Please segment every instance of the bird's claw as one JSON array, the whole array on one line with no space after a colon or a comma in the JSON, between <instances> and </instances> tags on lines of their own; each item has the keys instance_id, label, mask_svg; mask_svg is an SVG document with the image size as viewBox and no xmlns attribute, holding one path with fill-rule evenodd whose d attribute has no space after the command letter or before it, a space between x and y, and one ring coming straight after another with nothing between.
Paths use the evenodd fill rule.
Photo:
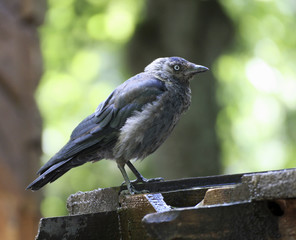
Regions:
<instances>
[{"instance_id":1,"label":"bird's claw","mask_svg":"<svg viewBox=\"0 0 296 240\"><path fill-rule=\"evenodd\" d=\"M127 185L127 190L123 190L121 193L125 195L131 194L130 195L138 194L142 194L149 193L149 191L147 190L143 190L139 191L135 189L134 185L140 183L144 184L145 183L161 182L164 181L164 178L160 177L156 178L147 179L143 177L130 181L130 184L126 184L125 180L121 185L121 188L123 185Z\"/></svg>"},{"instance_id":2,"label":"bird's claw","mask_svg":"<svg viewBox=\"0 0 296 240\"><path fill-rule=\"evenodd\" d=\"M128 188L126 190L122 190L120 194L126 195L130 195L141 194L150 193L149 191L144 189L144 190L139 191L135 189L135 188L132 184L126 187Z\"/></svg>"},{"instance_id":3,"label":"bird's claw","mask_svg":"<svg viewBox=\"0 0 296 240\"><path fill-rule=\"evenodd\" d=\"M161 182L165 181L164 180L164 178L160 177L156 177L158 178L154 178L148 179L144 178L141 182L141 180L138 182L146 183Z\"/></svg>"},{"instance_id":4,"label":"bird's claw","mask_svg":"<svg viewBox=\"0 0 296 240\"><path fill-rule=\"evenodd\" d=\"M128 190L123 190L120 192L120 196L121 194L124 195L133 195L140 194L144 194L151 193L147 190L143 190L141 191L135 190L132 192L131 192Z\"/></svg>"},{"instance_id":5,"label":"bird's claw","mask_svg":"<svg viewBox=\"0 0 296 240\"><path fill-rule=\"evenodd\" d=\"M133 180L129 181L133 184L144 183L162 182L164 181L164 178L160 177L156 178L147 179L143 177L144 178L140 178ZM126 181L122 182L121 186L125 185L126 183L124 182Z\"/></svg>"}]
</instances>

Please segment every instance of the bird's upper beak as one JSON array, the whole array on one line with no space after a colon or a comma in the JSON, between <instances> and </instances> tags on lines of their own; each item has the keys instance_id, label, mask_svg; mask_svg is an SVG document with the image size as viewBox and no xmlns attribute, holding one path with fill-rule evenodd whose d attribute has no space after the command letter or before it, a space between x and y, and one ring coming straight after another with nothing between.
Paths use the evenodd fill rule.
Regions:
<instances>
[{"instance_id":1,"label":"bird's upper beak","mask_svg":"<svg viewBox=\"0 0 296 240\"><path fill-rule=\"evenodd\" d=\"M204 72L210 70L206 67L201 65L197 65L192 63L191 62L186 71L186 75L191 75L192 73L192 75L202 72Z\"/></svg>"}]
</instances>

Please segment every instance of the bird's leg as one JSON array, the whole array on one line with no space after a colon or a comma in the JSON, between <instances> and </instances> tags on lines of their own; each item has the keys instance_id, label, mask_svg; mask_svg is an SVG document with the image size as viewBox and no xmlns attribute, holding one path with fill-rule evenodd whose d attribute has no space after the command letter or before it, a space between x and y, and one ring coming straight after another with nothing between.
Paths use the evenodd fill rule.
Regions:
<instances>
[{"instance_id":1,"label":"bird's leg","mask_svg":"<svg viewBox=\"0 0 296 240\"><path fill-rule=\"evenodd\" d=\"M129 160L126 164L127 164L127 165L133 173L137 178L136 182L137 180L137 182L141 182L143 183L149 181L144 177L140 174L140 173L133 165Z\"/></svg>"},{"instance_id":2,"label":"bird's leg","mask_svg":"<svg viewBox=\"0 0 296 240\"><path fill-rule=\"evenodd\" d=\"M138 193L142 193L138 191L137 191L131 183L127 174L124 168L124 166L125 164L121 162L123 161L117 161L117 165L122 174L123 177L127 186L127 188L130 194L133 195Z\"/></svg>"},{"instance_id":3,"label":"bird's leg","mask_svg":"<svg viewBox=\"0 0 296 240\"><path fill-rule=\"evenodd\" d=\"M137 180L135 181L133 181L133 183L137 183L142 182L140 183L154 182L158 182L163 181L165 180L161 177L157 178L147 179L140 174L140 173L129 160L126 164L137 178Z\"/></svg>"}]
</instances>

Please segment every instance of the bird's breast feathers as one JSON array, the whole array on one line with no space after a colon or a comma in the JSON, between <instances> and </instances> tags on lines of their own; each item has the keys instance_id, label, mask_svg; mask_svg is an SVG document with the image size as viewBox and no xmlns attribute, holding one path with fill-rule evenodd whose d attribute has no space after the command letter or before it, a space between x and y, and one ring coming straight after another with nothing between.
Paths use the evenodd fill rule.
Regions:
<instances>
[{"instance_id":1,"label":"bird's breast feathers","mask_svg":"<svg viewBox=\"0 0 296 240\"><path fill-rule=\"evenodd\" d=\"M167 91L160 95L152 102L147 104L139 111L135 111L132 116L128 118L120 130L119 136L116 144L113 150L113 153L116 159L142 159L156 150L165 140L171 132L179 119L182 113L188 109L190 104L190 88L183 89L183 91L176 91L173 86L167 86Z\"/></svg>"}]
</instances>

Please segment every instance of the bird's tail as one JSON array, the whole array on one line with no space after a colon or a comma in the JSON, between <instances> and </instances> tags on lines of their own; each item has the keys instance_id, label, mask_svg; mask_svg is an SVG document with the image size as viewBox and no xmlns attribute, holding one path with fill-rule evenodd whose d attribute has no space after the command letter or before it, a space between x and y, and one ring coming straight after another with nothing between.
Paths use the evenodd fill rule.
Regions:
<instances>
[{"instance_id":1,"label":"bird's tail","mask_svg":"<svg viewBox=\"0 0 296 240\"><path fill-rule=\"evenodd\" d=\"M50 183L54 181L58 178L60 177L72 168L75 167L71 162L72 158L65 160L57 163L52 166L44 172L30 184L28 185L26 189L30 189L34 191L39 189L43 187L45 185L50 182Z\"/></svg>"}]
</instances>

